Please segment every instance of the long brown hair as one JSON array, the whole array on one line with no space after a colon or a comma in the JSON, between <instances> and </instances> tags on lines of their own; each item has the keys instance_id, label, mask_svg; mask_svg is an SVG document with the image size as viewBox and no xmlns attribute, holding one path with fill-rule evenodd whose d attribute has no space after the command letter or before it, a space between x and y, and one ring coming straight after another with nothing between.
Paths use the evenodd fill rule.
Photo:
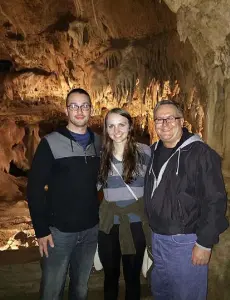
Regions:
<instances>
[{"instance_id":1,"label":"long brown hair","mask_svg":"<svg viewBox=\"0 0 230 300\"><path fill-rule=\"evenodd\" d=\"M109 136L107 132L107 121L109 114L113 114L112 113L120 115L124 117L128 120L129 126L129 132L124 150L123 157L123 172L122 176L124 181L128 184L138 176L139 172L139 163L141 159L141 156L136 143L135 138L133 120L128 112L120 108L114 108L109 111L106 115L104 122L103 137L103 144L100 169L99 178L100 182L105 188L109 172L111 169L111 161L113 157L113 149L114 151L113 140Z\"/></svg>"}]
</instances>

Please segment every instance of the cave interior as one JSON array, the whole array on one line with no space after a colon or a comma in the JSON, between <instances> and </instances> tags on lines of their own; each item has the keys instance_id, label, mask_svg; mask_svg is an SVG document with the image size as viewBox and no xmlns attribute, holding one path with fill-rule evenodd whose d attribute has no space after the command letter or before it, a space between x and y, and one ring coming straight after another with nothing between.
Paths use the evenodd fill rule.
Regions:
<instances>
[{"instance_id":1,"label":"cave interior","mask_svg":"<svg viewBox=\"0 0 230 300\"><path fill-rule=\"evenodd\" d=\"M222 157L222 168L228 194L230 193L230 24L230 2L225 0L51 0L1 0L0 7L0 178L0 250L5 251L36 246L26 201L26 190L27 176L36 147L43 136L66 122L64 111L66 94L73 88L82 87L88 91L93 101L93 113L90 124L100 134L105 114L112 107L122 107L128 110L134 119L136 131L139 139L151 144L157 139L153 123L153 108L158 101L169 99L181 104L185 114L185 126L192 132L199 134ZM210 299L228 299L226 281L230 279L228 268L230 261L227 249L230 243L228 231L222 238L222 245L214 252L211 265L213 285L210 285ZM217 281L223 288L217 288ZM221 260L221 267L217 267Z\"/></svg>"}]
</instances>

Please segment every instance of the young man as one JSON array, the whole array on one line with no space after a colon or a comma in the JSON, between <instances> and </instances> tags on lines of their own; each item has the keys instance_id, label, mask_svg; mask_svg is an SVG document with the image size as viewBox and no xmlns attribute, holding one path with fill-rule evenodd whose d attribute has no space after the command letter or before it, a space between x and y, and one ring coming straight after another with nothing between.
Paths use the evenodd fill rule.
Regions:
<instances>
[{"instance_id":1,"label":"young man","mask_svg":"<svg viewBox=\"0 0 230 300\"><path fill-rule=\"evenodd\" d=\"M98 233L98 217L97 180L99 167L100 143L100 138L87 127L91 112L91 100L89 95L85 90L78 88L69 92L66 101L66 114L68 118L68 123L66 127L45 136L39 144L34 157L28 180L28 204L35 232L38 239L41 260L42 276L40 292L40 300L58 300L62 298L68 269L70 278L69 291L69 299L85 300L87 296L87 285L96 249ZM44 189L47 184L48 190Z\"/></svg>"},{"instance_id":2,"label":"young man","mask_svg":"<svg viewBox=\"0 0 230 300\"><path fill-rule=\"evenodd\" d=\"M152 146L152 153L151 162L146 173L145 186L145 201L146 211L152 231L152 250L154 262L151 284L153 293L156 300L166 300L170 299L181 300L205 300L207 292L207 278L208 264L211 254L212 246L218 242L220 234L229 226L225 216L227 199L221 171L220 156L201 140L199 136L189 133L183 126L183 113L174 102L167 100L158 103L154 111L155 128L160 140Z\"/></svg>"}]
</instances>

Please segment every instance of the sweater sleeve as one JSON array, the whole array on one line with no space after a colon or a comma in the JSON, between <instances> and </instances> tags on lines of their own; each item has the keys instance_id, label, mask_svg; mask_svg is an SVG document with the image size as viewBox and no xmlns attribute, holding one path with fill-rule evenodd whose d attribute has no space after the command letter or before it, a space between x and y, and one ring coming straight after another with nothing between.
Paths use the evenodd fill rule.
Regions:
<instances>
[{"instance_id":1,"label":"sweater sleeve","mask_svg":"<svg viewBox=\"0 0 230 300\"><path fill-rule=\"evenodd\" d=\"M208 147L204 152L200 161L198 183L198 187L200 190L202 196L201 203L201 213L200 218L198 223L197 236L198 236L197 243L204 247L210 248L219 241L219 236L222 232L226 230L228 226L228 222L225 216L227 203L227 197L226 193L222 174L221 169L221 163L219 155L213 150Z\"/></svg>"},{"instance_id":2,"label":"sweater sleeve","mask_svg":"<svg viewBox=\"0 0 230 300\"><path fill-rule=\"evenodd\" d=\"M54 158L48 143L44 137L39 144L35 153L32 163L28 178L27 193L27 199L31 217L36 236L39 238L49 235L50 233L48 222L45 185L48 184L51 173L52 165L54 161Z\"/></svg>"}]
</instances>

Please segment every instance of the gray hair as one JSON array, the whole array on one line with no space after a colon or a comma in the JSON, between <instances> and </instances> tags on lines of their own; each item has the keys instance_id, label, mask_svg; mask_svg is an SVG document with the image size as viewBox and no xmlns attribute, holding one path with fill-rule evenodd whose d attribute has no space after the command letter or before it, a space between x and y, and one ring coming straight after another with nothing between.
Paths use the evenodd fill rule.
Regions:
<instances>
[{"instance_id":1,"label":"gray hair","mask_svg":"<svg viewBox=\"0 0 230 300\"><path fill-rule=\"evenodd\" d=\"M179 116L183 118L184 116L183 110L182 110L181 106L177 103L171 100L162 100L158 102L154 108L153 113L154 117L156 113L160 106L165 105L173 105L176 109L178 113Z\"/></svg>"}]
</instances>

